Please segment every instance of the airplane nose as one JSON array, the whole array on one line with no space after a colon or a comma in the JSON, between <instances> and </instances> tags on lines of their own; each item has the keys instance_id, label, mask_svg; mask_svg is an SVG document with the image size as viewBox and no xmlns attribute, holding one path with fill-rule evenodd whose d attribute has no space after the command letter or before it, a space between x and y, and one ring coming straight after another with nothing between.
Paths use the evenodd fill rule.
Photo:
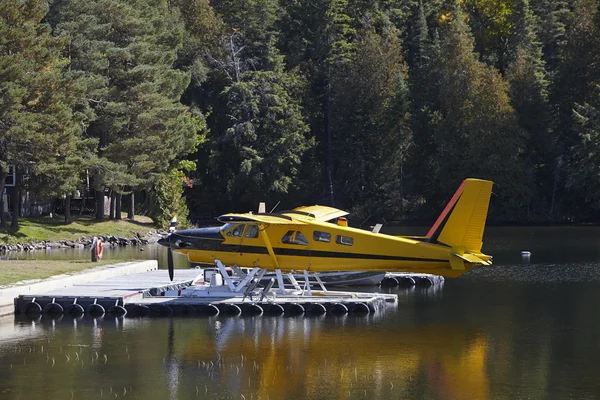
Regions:
<instances>
[{"instance_id":1,"label":"airplane nose","mask_svg":"<svg viewBox=\"0 0 600 400\"><path fill-rule=\"evenodd\" d=\"M161 245L166 247L170 247L170 240L169 242L170 235L168 235L159 239L157 243Z\"/></svg>"}]
</instances>

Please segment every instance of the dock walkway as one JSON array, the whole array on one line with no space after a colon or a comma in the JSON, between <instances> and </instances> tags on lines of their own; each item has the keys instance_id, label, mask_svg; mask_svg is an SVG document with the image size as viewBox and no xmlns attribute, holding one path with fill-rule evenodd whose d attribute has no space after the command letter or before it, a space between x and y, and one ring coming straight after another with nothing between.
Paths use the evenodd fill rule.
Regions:
<instances>
[{"instance_id":1,"label":"dock walkway","mask_svg":"<svg viewBox=\"0 0 600 400\"><path fill-rule=\"evenodd\" d=\"M340 315L351 313L367 315L381 310L388 304L397 304L397 296L393 294L365 293L326 291L312 291L312 296L292 294L279 294L273 289L268 296L253 297L240 293L225 295L219 298L201 297L175 297L165 296L166 292L178 291L191 285L192 281L202 271L194 269L178 269L175 275L176 279L173 283L168 280L167 272L163 270L153 270L122 276L114 276L104 279L78 282L73 285L35 291L29 290L26 294L20 293L14 300L14 313L36 317L41 314L50 315L70 315L76 317L86 314L97 316L105 314L126 315L130 317L182 315L186 316L243 315Z\"/></svg>"}]
</instances>

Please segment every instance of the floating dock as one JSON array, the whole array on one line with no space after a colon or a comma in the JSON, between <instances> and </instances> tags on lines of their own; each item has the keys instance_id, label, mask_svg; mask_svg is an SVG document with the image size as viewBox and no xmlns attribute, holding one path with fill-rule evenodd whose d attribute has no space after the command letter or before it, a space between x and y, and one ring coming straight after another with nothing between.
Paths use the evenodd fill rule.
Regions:
<instances>
[{"instance_id":1,"label":"floating dock","mask_svg":"<svg viewBox=\"0 0 600 400\"><path fill-rule=\"evenodd\" d=\"M410 287L415 286L422 287L441 286L444 282L444 277L436 275L420 273L387 273L380 283L380 286L385 287Z\"/></svg>"},{"instance_id":2,"label":"floating dock","mask_svg":"<svg viewBox=\"0 0 600 400\"><path fill-rule=\"evenodd\" d=\"M342 315L346 314L367 315L375 313L389 305L397 305L397 296L393 294L365 293L312 290L311 295L301 294L279 294L274 290L266 295L259 296L245 295L243 291L226 294L220 297L200 297L168 296L164 294L182 291L189 287L201 271L193 269L185 270L177 269L175 274L176 280L170 283L165 270L155 270L108 278L76 283L71 286L61 287L18 295L14 300L14 312L18 315L25 315L35 318L42 314L49 316L71 315L76 318L84 314L95 316L110 314L129 317L205 316L225 315L229 316L246 315L250 316L271 315L298 316L303 315Z\"/></svg>"}]
</instances>

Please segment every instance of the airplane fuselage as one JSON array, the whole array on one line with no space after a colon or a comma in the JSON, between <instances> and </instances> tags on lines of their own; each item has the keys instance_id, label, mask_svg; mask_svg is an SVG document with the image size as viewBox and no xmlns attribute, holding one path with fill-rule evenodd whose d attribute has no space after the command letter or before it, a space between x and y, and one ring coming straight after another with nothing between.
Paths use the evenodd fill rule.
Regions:
<instances>
[{"instance_id":1,"label":"airplane fuselage","mask_svg":"<svg viewBox=\"0 0 600 400\"><path fill-rule=\"evenodd\" d=\"M186 254L192 263L213 263L216 258L227 265L237 265L241 267L257 267L272 269L279 268L284 271L295 270L307 270L311 272L343 271L399 271L437 274L449 277L455 277L469 270L471 266L465 264L465 269L455 270L451 268L449 260L452 251L451 247L442 244L426 242L423 238L400 237L371 232L327 222L314 221L306 224L281 224L266 226L258 224L227 224L222 227L192 229L174 232L169 239L175 251ZM258 231L264 229L270 245L266 244L264 234ZM269 254L269 245L275 254Z\"/></svg>"}]
</instances>

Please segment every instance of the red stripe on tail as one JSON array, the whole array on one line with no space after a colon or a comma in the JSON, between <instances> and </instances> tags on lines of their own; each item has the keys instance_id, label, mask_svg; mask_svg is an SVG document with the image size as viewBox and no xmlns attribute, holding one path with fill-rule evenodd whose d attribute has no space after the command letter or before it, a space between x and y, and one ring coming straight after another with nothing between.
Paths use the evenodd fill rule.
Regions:
<instances>
[{"instance_id":1,"label":"red stripe on tail","mask_svg":"<svg viewBox=\"0 0 600 400\"><path fill-rule=\"evenodd\" d=\"M457 201L461 194L466 181L463 181L443 211L425 237L429 238L433 235Z\"/></svg>"}]
</instances>

